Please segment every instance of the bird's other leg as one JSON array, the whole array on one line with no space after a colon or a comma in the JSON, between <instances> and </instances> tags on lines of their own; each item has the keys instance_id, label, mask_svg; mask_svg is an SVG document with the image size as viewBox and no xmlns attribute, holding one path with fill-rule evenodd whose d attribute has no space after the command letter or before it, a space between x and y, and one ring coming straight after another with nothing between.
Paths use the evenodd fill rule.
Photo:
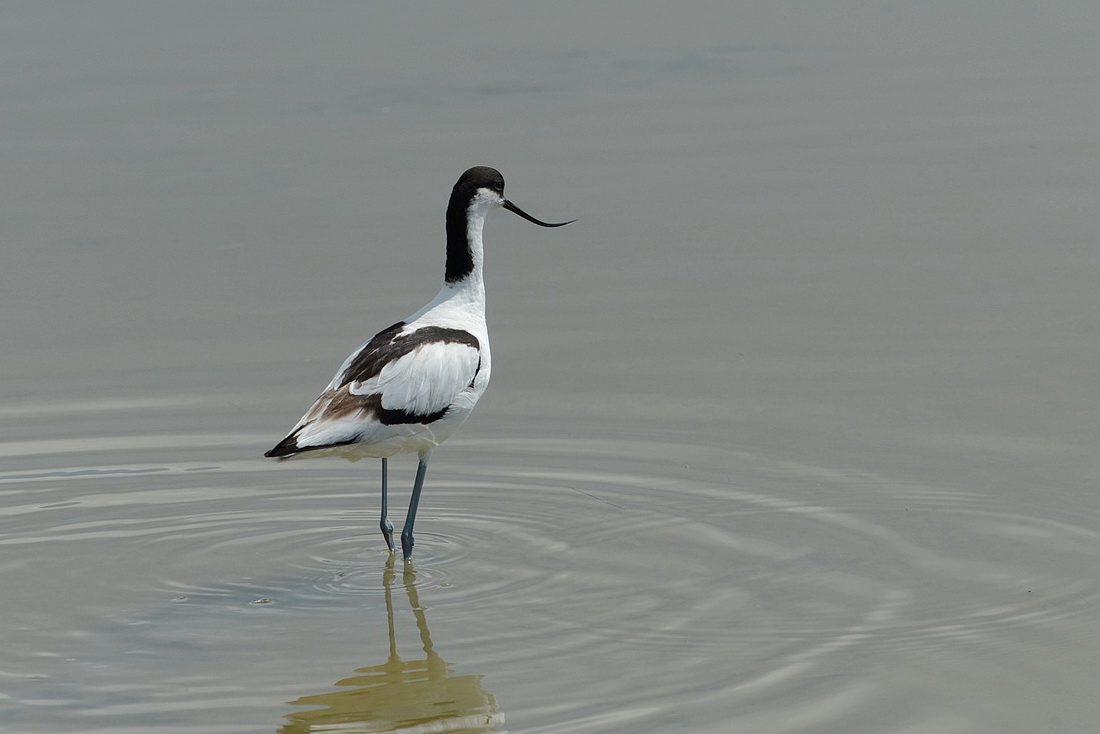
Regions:
<instances>
[{"instance_id":1,"label":"bird's other leg","mask_svg":"<svg viewBox=\"0 0 1100 734\"><path fill-rule=\"evenodd\" d=\"M395 546L393 538L393 533L394 527L388 518L388 472L387 459L382 457L381 508L381 513L379 525L387 544L388 548L391 553L395 551Z\"/></svg>"},{"instance_id":2,"label":"bird's other leg","mask_svg":"<svg viewBox=\"0 0 1100 734\"><path fill-rule=\"evenodd\" d=\"M420 454L416 476L406 518L401 536L403 555L406 562L411 561L414 542L413 532L416 515L431 452L428 450Z\"/></svg>"}]
</instances>

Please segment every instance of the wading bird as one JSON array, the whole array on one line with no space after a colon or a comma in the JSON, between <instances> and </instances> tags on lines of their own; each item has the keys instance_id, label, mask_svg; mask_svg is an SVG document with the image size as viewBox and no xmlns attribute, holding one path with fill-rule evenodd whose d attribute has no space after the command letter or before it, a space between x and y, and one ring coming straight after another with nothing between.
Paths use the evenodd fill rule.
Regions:
<instances>
[{"instance_id":1,"label":"wading bird","mask_svg":"<svg viewBox=\"0 0 1100 734\"><path fill-rule=\"evenodd\" d=\"M504 179L496 169L478 166L465 171L452 189L446 216L446 281L436 297L413 315L379 332L346 359L332 380L289 434L264 456L281 459L338 455L353 460L369 457L382 459L382 492L380 527L390 551L394 552L393 525L388 518L387 458L402 452L418 453L419 462L401 538L403 558L410 561L414 543L413 528L431 452L464 422L489 383L491 360L485 316L485 292L482 269L483 251L482 233L486 214L499 206L543 227L560 227L571 222L545 223L529 215L504 197Z\"/></svg>"}]
</instances>

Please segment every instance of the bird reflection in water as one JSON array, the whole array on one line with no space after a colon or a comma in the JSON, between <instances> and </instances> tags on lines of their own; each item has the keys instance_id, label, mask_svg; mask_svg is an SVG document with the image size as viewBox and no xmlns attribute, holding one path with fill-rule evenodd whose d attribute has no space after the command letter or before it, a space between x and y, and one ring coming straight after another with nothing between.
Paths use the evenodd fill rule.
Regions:
<instances>
[{"instance_id":1,"label":"bird reflection in water","mask_svg":"<svg viewBox=\"0 0 1100 734\"><path fill-rule=\"evenodd\" d=\"M422 642L424 655L422 659L404 660L398 655L393 598L393 587L396 575L391 554L383 577L389 636L389 656L385 663L358 669L354 675L334 684L341 690L300 697L289 705L319 707L286 715L287 723L278 731L282 734L306 734L318 732L364 733L397 732L404 734L495 732L504 722L504 714L498 711L495 697L482 689L480 675L455 675L449 664L435 652L426 619L415 584L415 572L408 566L403 572L403 582Z\"/></svg>"}]
</instances>

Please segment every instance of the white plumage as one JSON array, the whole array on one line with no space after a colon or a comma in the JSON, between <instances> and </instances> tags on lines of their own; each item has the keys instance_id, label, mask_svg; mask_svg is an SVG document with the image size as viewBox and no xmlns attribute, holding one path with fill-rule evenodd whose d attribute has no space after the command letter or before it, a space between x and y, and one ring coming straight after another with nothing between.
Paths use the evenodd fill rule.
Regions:
<instances>
[{"instance_id":1,"label":"white plumage","mask_svg":"<svg viewBox=\"0 0 1100 734\"><path fill-rule=\"evenodd\" d=\"M410 317L378 333L348 357L326 388L287 436L264 456L282 459L335 455L354 460L366 457L382 458L382 513L380 525L390 550L394 550L392 526L387 517L387 457L406 452L418 453L420 461L401 540L405 559L410 561L413 544L412 529L430 453L464 422L487 387L492 366L485 316L482 231L486 214L491 208L503 207L541 226L555 227L570 223L544 223L527 214L503 197L504 180L494 168L476 167L466 171L453 188L447 212L447 258L445 283L436 298Z\"/></svg>"},{"instance_id":2,"label":"white plumage","mask_svg":"<svg viewBox=\"0 0 1100 734\"><path fill-rule=\"evenodd\" d=\"M488 342L482 341L482 350L463 344L432 342L423 345L385 366L377 377L361 382L353 383L350 388L352 393L360 395L381 392L381 404L384 409L402 410L415 414L430 414L452 405L464 390L472 390L480 366L485 369L484 348Z\"/></svg>"}]
</instances>

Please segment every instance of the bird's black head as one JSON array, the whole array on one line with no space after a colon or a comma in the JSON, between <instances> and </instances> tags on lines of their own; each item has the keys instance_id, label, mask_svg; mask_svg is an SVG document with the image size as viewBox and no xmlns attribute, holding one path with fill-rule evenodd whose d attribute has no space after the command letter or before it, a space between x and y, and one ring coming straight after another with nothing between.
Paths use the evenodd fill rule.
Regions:
<instances>
[{"instance_id":1,"label":"bird's black head","mask_svg":"<svg viewBox=\"0 0 1100 734\"><path fill-rule=\"evenodd\" d=\"M534 218L504 197L504 178L498 170L485 166L475 166L464 172L453 188L447 211L448 256L446 282L455 282L468 274L473 266L473 255L466 240L468 216L474 207L502 207L541 227L559 227L572 222L548 223ZM483 208L480 216L485 216Z\"/></svg>"},{"instance_id":2,"label":"bird's black head","mask_svg":"<svg viewBox=\"0 0 1100 734\"><path fill-rule=\"evenodd\" d=\"M485 166L475 166L464 172L455 185L453 195L460 192L464 194L468 192L471 197L479 188L486 188L503 196L504 186L504 180L502 174L496 169Z\"/></svg>"},{"instance_id":3,"label":"bird's black head","mask_svg":"<svg viewBox=\"0 0 1100 734\"><path fill-rule=\"evenodd\" d=\"M498 170L485 166L476 166L465 171L456 183L452 193L449 210L461 206L464 212L479 195L479 191L486 191L491 204L502 207L540 226L547 227L561 227L576 220L558 223L547 223L533 217L508 200L504 198L504 179Z\"/></svg>"},{"instance_id":4,"label":"bird's black head","mask_svg":"<svg viewBox=\"0 0 1100 734\"><path fill-rule=\"evenodd\" d=\"M486 191L481 196L485 199L487 204L501 206L505 200L503 195L504 187L504 177L495 169L483 166L478 166L469 169L459 178L453 188L448 207L447 216L448 226L461 226L464 230L467 211L479 196L479 192Z\"/></svg>"}]
</instances>

